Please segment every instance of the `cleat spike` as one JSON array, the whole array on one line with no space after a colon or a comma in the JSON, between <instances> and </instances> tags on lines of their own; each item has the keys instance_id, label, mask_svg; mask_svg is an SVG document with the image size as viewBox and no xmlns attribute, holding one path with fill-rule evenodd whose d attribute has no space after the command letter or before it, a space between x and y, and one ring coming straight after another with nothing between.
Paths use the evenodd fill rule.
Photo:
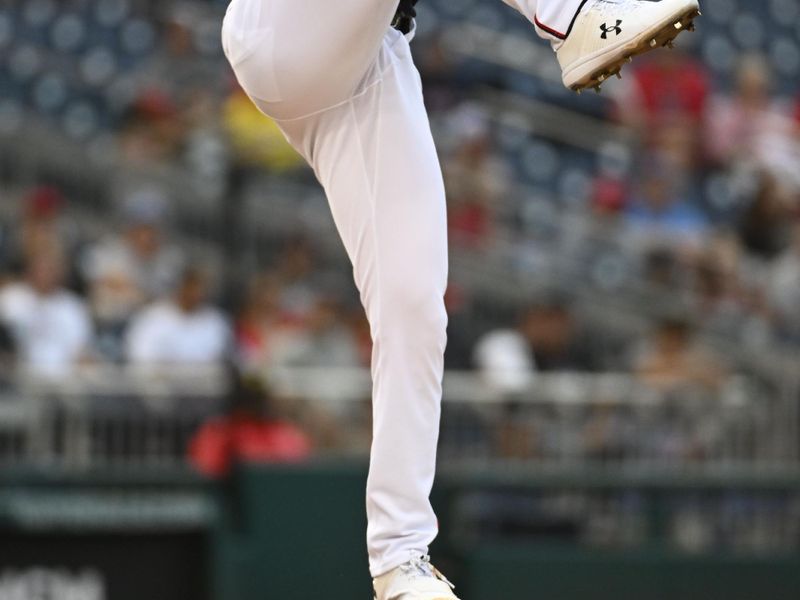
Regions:
<instances>
[{"instance_id":1,"label":"cleat spike","mask_svg":"<svg viewBox=\"0 0 800 600\"><path fill-rule=\"evenodd\" d=\"M617 71L615 74L617 78L618 79L622 79L622 77L620 71Z\"/></svg>"},{"instance_id":2,"label":"cleat spike","mask_svg":"<svg viewBox=\"0 0 800 600\"><path fill-rule=\"evenodd\" d=\"M656 47L658 44L656 39L652 39L650 42L650 46L652 47Z\"/></svg>"},{"instance_id":3,"label":"cleat spike","mask_svg":"<svg viewBox=\"0 0 800 600\"><path fill-rule=\"evenodd\" d=\"M665 43L665 44L668 48L672 49L674 48L674 44L673 40L670 40Z\"/></svg>"},{"instance_id":4,"label":"cleat spike","mask_svg":"<svg viewBox=\"0 0 800 600\"><path fill-rule=\"evenodd\" d=\"M601 87L600 85L596 85L595 87L594 85L594 89L597 94L600 94L601 92Z\"/></svg>"},{"instance_id":5,"label":"cleat spike","mask_svg":"<svg viewBox=\"0 0 800 600\"><path fill-rule=\"evenodd\" d=\"M632 63L633 62L633 58L632 56L628 56L626 59L626 60L628 63Z\"/></svg>"},{"instance_id":6,"label":"cleat spike","mask_svg":"<svg viewBox=\"0 0 800 600\"><path fill-rule=\"evenodd\" d=\"M605 81L607 77L606 78L606 74L602 74L598 76L597 81L601 83Z\"/></svg>"},{"instance_id":7,"label":"cleat spike","mask_svg":"<svg viewBox=\"0 0 800 600\"><path fill-rule=\"evenodd\" d=\"M692 32L694 32L696 28L694 24L695 23L690 23L687 27L688 30Z\"/></svg>"},{"instance_id":8,"label":"cleat spike","mask_svg":"<svg viewBox=\"0 0 800 600\"><path fill-rule=\"evenodd\" d=\"M681 21L674 23L674 27L677 31L678 30L682 29L683 25Z\"/></svg>"}]
</instances>

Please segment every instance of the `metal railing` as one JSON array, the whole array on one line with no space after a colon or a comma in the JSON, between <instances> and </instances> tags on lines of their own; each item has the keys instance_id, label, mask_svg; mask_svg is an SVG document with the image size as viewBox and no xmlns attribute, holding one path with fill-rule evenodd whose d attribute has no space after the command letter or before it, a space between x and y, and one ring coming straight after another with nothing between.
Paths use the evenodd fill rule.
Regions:
<instances>
[{"instance_id":1,"label":"metal railing","mask_svg":"<svg viewBox=\"0 0 800 600\"><path fill-rule=\"evenodd\" d=\"M44 378L21 372L13 375L0 399L0 466L24 466L75 469L112 466L149 467L173 466L184 463L189 441L203 423L224 412L228 383L225 371L218 369L149 369L102 367L80 368L65 378Z\"/></svg>"},{"instance_id":2,"label":"metal railing","mask_svg":"<svg viewBox=\"0 0 800 600\"><path fill-rule=\"evenodd\" d=\"M799 398L790 392L781 394L755 380L741 375L728 378L717 390L690 385L667 391L656 389L627 374L558 373L536 375L525 389L508 394L474 372L450 372L445 376L443 414L439 455L442 461L472 465L497 461L556 468L595 464L648 468L688 469L744 466L761 469L792 468L800 466L797 426ZM328 407L336 413L353 416L364 412L342 410L349 401L354 407L369 397L369 375L364 372L303 369L273 372L271 381L282 397L314 399L317 406ZM786 380L787 389L795 384Z\"/></svg>"},{"instance_id":3,"label":"metal railing","mask_svg":"<svg viewBox=\"0 0 800 600\"><path fill-rule=\"evenodd\" d=\"M497 465L555 471L597 466L678 471L745 469L755 471L800 470L800 437L798 433L798 382L788 381L777 387L742 376L731 377L716 390L689 385L669 391L655 389L627 374L591 374L569 373L536 375L525 389L505 393L474 372L455 372L446 374L439 457L452 468ZM222 370L160 370L96 367L81 370L61 382L17 374L0 396L0 466L48 466L70 468L175 466L185 462L189 442L203 423L226 412L229 379ZM282 412L317 437L324 422L325 440L319 452L367 454L370 440L370 376L366 370L286 369L269 372L268 382Z\"/></svg>"}]
</instances>

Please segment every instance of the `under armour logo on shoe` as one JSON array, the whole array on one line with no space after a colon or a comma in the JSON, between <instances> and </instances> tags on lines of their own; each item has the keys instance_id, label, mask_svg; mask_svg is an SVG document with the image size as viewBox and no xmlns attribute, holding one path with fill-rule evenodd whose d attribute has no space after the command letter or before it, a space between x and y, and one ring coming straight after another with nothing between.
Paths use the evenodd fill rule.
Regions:
<instances>
[{"instance_id":1,"label":"under armour logo on shoe","mask_svg":"<svg viewBox=\"0 0 800 600\"><path fill-rule=\"evenodd\" d=\"M614 32L618 37L622 32L621 25L623 20L617 20L615 25L610 27L605 23L600 26L602 32L601 39L607 39L609 33Z\"/></svg>"}]
</instances>

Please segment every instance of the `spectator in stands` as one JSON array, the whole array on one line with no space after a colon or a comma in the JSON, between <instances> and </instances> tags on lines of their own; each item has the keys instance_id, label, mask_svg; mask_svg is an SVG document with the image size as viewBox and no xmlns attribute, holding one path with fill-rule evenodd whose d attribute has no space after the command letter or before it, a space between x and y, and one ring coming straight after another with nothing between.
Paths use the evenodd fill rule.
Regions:
<instances>
[{"instance_id":1,"label":"spectator in stands","mask_svg":"<svg viewBox=\"0 0 800 600\"><path fill-rule=\"evenodd\" d=\"M239 357L245 367L257 368L269 363L275 340L286 328L298 325L281 309L281 287L276 277L268 275L259 275L251 282L236 324L236 343Z\"/></svg>"},{"instance_id":2,"label":"spectator in stands","mask_svg":"<svg viewBox=\"0 0 800 600\"><path fill-rule=\"evenodd\" d=\"M448 215L450 238L454 243L467 246L478 246L488 241L497 204L507 192L510 175L506 164L493 152L493 139L488 117L480 107L467 103L457 109L448 120L449 136L445 134L446 144L451 148L444 161L443 170L448 190Z\"/></svg>"},{"instance_id":3,"label":"spectator in stands","mask_svg":"<svg viewBox=\"0 0 800 600\"><path fill-rule=\"evenodd\" d=\"M492 330L477 340L473 354L473 363L487 384L501 393L508 394L515 394L524 393L533 380L535 371L535 364L529 344L524 335L522 322L515 328L503 328Z\"/></svg>"},{"instance_id":4,"label":"spectator in stands","mask_svg":"<svg viewBox=\"0 0 800 600\"><path fill-rule=\"evenodd\" d=\"M348 326L340 303L331 296L318 298L301 327L285 328L275 342L270 362L273 365L310 368L328 367L337 368L354 368L362 366L359 350L353 329Z\"/></svg>"},{"instance_id":5,"label":"spectator in stands","mask_svg":"<svg viewBox=\"0 0 800 600\"><path fill-rule=\"evenodd\" d=\"M345 309L338 282L331 284L319 266L313 247L303 237L293 237L285 245L274 269L256 277L251 284L236 323L236 342L239 356L245 366L256 369L278 364L298 366L355 366L363 364L362 356L369 356L369 348L365 348L365 334L369 338L369 330L363 328L363 314Z\"/></svg>"},{"instance_id":6,"label":"spectator in stands","mask_svg":"<svg viewBox=\"0 0 800 600\"><path fill-rule=\"evenodd\" d=\"M79 241L75 227L65 214L66 199L58 188L51 186L38 186L26 193L21 202L21 213L18 217L19 221L7 234L6 246L5 267L13 272L20 273L29 258L46 247L69 256L75 249ZM73 274L67 272L68 278Z\"/></svg>"},{"instance_id":7,"label":"spectator in stands","mask_svg":"<svg viewBox=\"0 0 800 600\"><path fill-rule=\"evenodd\" d=\"M766 171L781 179L788 179L795 188L800 184L800 176L796 167L800 161L800 145L798 141L790 102L776 98L773 94L773 77L769 62L763 57L756 55L746 55L740 61L736 78L736 86L732 95L719 97L710 106L708 112L709 131L706 140L710 157L720 166L729 167L738 163L745 163Z\"/></svg>"},{"instance_id":8,"label":"spectator in stands","mask_svg":"<svg viewBox=\"0 0 800 600\"><path fill-rule=\"evenodd\" d=\"M790 217L791 213L791 202L786 190L773 175L765 171L756 180L754 191L750 198L745 198L745 206L738 223L738 233L742 244L749 253L764 259L773 259L785 249L790 241L791 231Z\"/></svg>"},{"instance_id":9,"label":"spectator in stands","mask_svg":"<svg viewBox=\"0 0 800 600\"><path fill-rule=\"evenodd\" d=\"M677 193L694 188L692 180L696 173L697 165L695 148L697 133L691 125L682 121L655 126L648 131L649 145L639 153L638 160L633 157L633 149L615 142L606 144L601 148L598 156L597 173L591 196L593 212L592 220L599 218L609 225L617 220L612 218L630 208L631 202L637 198L631 198L632 192L636 192L637 175L644 173L644 180L651 175L660 176L665 180L670 180L672 189Z\"/></svg>"},{"instance_id":10,"label":"spectator in stands","mask_svg":"<svg viewBox=\"0 0 800 600\"><path fill-rule=\"evenodd\" d=\"M177 159L185 133L178 108L172 98L159 89L148 88L141 91L124 115L119 138L120 154L126 166L134 168L152 168L172 164Z\"/></svg>"},{"instance_id":11,"label":"spectator in stands","mask_svg":"<svg viewBox=\"0 0 800 600\"><path fill-rule=\"evenodd\" d=\"M25 279L18 283L7 284L0 292L0 319L13 335L19 363L36 375L56 378L65 376L81 361L89 357L93 334L92 324L86 307L81 299L64 287L65 263L62 255L55 248L39 250L27 259Z\"/></svg>"},{"instance_id":12,"label":"spectator in stands","mask_svg":"<svg viewBox=\"0 0 800 600\"><path fill-rule=\"evenodd\" d=\"M90 300L95 317L104 329L121 330L134 312L146 303L162 297L173 289L183 266L183 256L179 250L165 241L163 227L166 217L166 199L161 191L156 188L144 188L134 192L125 199L122 209L124 228L122 233L104 240L90 248L83 262L84 276L88 283Z\"/></svg>"},{"instance_id":13,"label":"spectator in stands","mask_svg":"<svg viewBox=\"0 0 800 600\"><path fill-rule=\"evenodd\" d=\"M689 321L682 318L668 318L661 321L655 330L651 339L634 356L634 370L643 382L658 389L672 391L688 388L696 388L716 390L725 382L725 371L715 356L696 345L693 339L694 331Z\"/></svg>"},{"instance_id":14,"label":"spectator in stands","mask_svg":"<svg viewBox=\"0 0 800 600\"><path fill-rule=\"evenodd\" d=\"M176 291L170 299L147 306L131 321L126 340L126 355L133 364L145 365L218 366L226 360L232 342L228 323L222 312L208 304L209 282L208 277L201 269L189 268L184 272Z\"/></svg>"},{"instance_id":15,"label":"spectator in stands","mask_svg":"<svg viewBox=\"0 0 800 600\"><path fill-rule=\"evenodd\" d=\"M515 329L500 329L489 332L477 342L474 352L475 364L489 382L505 392L520 392L532 381L534 372L575 371L594 371L598 366L593 345L580 334L571 308L563 299L550 299L527 308L523 313Z\"/></svg>"},{"instance_id":16,"label":"spectator in stands","mask_svg":"<svg viewBox=\"0 0 800 600\"><path fill-rule=\"evenodd\" d=\"M258 380L237 377L229 397L229 408L226 416L208 422L196 433L189 446L189 461L200 472L213 477L221 477L229 473L231 467L241 462L252 463L296 462L308 458L312 451L312 442L306 434L283 415L274 399Z\"/></svg>"},{"instance_id":17,"label":"spectator in stands","mask_svg":"<svg viewBox=\"0 0 800 600\"><path fill-rule=\"evenodd\" d=\"M626 204L625 219L628 239L640 247L649 248L656 246L663 246L694 250L700 247L710 227L709 221L705 214L692 203L686 194L685 185L687 178L686 172L666 163L657 156L653 156L644 166L641 180Z\"/></svg>"},{"instance_id":18,"label":"spectator in stands","mask_svg":"<svg viewBox=\"0 0 800 600\"><path fill-rule=\"evenodd\" d=\"M564 371L594 371L597 367L597 358L594 353L594 347L579 328L574 312L568 301L563 298L552 298L531 307L527 310L523 318L521 329L532 351L536 369L541 372Z\"/></svg>"},{"instance_id":19,"label":"spectator in stands","mask_svg":"<svg viewBox=\"0 0 800 600\"><path fill-rule=\"evenodd\" d=\"M652 134L665 126L677 126L688 127L695 135L693 142L695 146L701 141L710 89L710 79L705 67L688 53L677 49L670 52L653 53L649 58L632 66L629 82L617 106L619 120L635 129L646 143L650 143Z\"/></svg>"}]
</instances>

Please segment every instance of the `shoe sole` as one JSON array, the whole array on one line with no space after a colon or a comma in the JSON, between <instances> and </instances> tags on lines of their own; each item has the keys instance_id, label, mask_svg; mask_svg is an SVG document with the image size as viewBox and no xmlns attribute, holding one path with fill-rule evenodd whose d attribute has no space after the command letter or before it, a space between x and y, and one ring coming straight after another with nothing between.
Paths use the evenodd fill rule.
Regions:
<instances>
[{"instance_id":1,"label":"shoe sole","mask_svg":"<svg viewBox=\"0 0 800 600\"><path fill-rule=\"evenodd\" d=\"M665 47L672 48L674 41L680 33L687 30L694 31L694 20L702 14L698 8L692 8L669 20L666 25L660 25L642 34L627 44L619 48L617 56L601 67L595 70L588 76L571 85L570 89L580 94L584 90L592 88L599 93L603 82L613 76L621 79L621 70L624 64L631 62L633 58L658 48Z\"/></svg>"}]
</instances>

